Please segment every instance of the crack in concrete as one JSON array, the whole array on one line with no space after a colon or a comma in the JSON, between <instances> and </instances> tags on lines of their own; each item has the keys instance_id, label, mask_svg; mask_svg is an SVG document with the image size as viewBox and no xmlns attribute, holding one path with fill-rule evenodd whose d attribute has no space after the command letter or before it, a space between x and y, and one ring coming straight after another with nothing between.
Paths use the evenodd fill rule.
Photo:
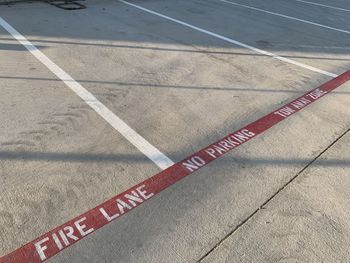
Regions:
<instances>
[{"instance_id":1,"label":"crack in concrete","mask_svg":"<svg viewBox=\"0 0 350 263\"><path fill-rule=\"evenodd\" d=\"M232 235L237 231L251 219L262 209L265 209L265 206L296 179L307 169L314 163L325 153L332 147L350 131L350 128L344 132L335 140L322 151L304 167L289 180L283 185L271 196L265 201L253 212L239 224L232 230L223 238L212 248L201 257L197 262L198 263L202 262L203 260L219 247L224 242Z\"/></svg>"}]
</instances>

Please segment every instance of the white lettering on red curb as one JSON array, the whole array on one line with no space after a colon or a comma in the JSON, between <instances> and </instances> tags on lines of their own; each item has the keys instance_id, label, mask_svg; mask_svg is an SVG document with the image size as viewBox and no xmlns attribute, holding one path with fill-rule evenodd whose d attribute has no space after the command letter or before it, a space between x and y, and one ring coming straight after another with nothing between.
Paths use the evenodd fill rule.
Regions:
<instances>
[{"instance_id":1,"label":"white lettering on red curb","mask_svg":"<svg viewBox=\"0 0 350 263\"><path fill-rule=\"evenodd\" d=\"M218 141L201 150L161 172L120 194L108 200L102 204L77 217L19 248L11 253L0 258L0 263L39 263L51 257L107 224L123 215L172 185L178 181L198 170L233 149L241 145L269 129L293 114L350 80L350 71L348 71L317 88L296 99L273 112L249 124L243 128L230 134Z\"/></svg>"},{"instance_id":2,"label":"white lettering on red curb","mask_svg":"<svg viewBox=\"0 0 350 263\"><path fill-rule=\"evenodd\" d=\"M109 222L117 218L125 213L125 209L130 210L153 196L154 195L153 193L149 193L148 194L146 190L142 190L146 187L143 185L137 188L136 187L136 191L131 191L131 193L129 194L125 194L125 201L122 200L118 198L116 199L115 200L117 212L110 214L102 207L99 209L102 214L106 219Z\"/></svg>"},{"instance_id":3,"label":"white lettering on red curb","mask_svg":"<svg viewBox=\"0 0 350 263\"><path fill-rule=\"evenodd\" d=\"M73 241L75 242L94 231L94 227L89 227L83 223L86 219L86 216L75 221L72 226L65 226L61 229L57 229L54 233L50 233L49 235L38 241L34 244L37 252L40 257L42 261L46 259L45 251L48 248L46 244L52 239L59 250L61 250L70 245ZM100 207L99 210L106 220L109 222L124 214L126 210L130 210L153 196L153 193L149 193L144 189L146 185L141 185L134 190L129 193L124 194L124 198L115 198L115 208L118 211L108 215L107 208Z\"/></svg>"},{"instance_id":4,"label":"white lettering on red curb","mask_svg":"<svg viewBox=\"0 0 350 263\"><path fill-rule=\"evenodd\" d=\"M69 246L70 244L69 238L70 239L76 241L80 240L79 239L77 235L78 234L74 234L75 232L79 232L80 236L83 237L93 232L95 228L91 228L87 229L87 226L82 223L82 222L86 220L86 216L74 222L75 229L74 227L68 226L64 227L63 229L58 231L58 236L56 232L52 234L52 238L57 246L58 249L61 250L65 247ZM44 244L50 240L50 237L46 237L41 240L35 243L35 247L37 252L42 260L46 260L46 256L44 252L47 248L48 247Z\"/></svg>"},{"instance_id":5,"label":"white lettering on red curb","mask_svg":"<svg viewBox=\"0 0 350 263\"><path fill-rule=\"evenodd\" d=\"M316 88L318 89L316 89L309 93L304 95L304 96L297 99L289 104L289 105L279 109L273 113L276 114L284 118L285 118L293 114L297 111L303 108L312 102L323 96L329 92Z\"/></svg>"},{"instance_id":6,"label":"white lettering on red curb","mask_svg":"<svg viewBox=\"0 0 350 263\"><path fill-rule=\"evenodd\" d=\"M211 156L211 157L216 159L217 158L229 151L240 145L251 138L255 136L255 133L250 131L247 129L243 129L239 131L228 136L222 140L205 149L205 152Z\"/></svg>"}]
</instances>

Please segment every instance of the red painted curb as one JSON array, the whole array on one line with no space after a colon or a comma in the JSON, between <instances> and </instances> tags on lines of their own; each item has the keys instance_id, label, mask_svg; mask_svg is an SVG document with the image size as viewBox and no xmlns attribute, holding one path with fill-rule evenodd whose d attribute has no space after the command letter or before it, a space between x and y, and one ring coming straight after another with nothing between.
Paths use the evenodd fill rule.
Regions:
<instances>
[{"instance_id":1,"label":"red painted curb","mask_svg":"<svg viewBox=\"0 0 350 263\"><path fill-rule=\"evenodd\" d=\"M201 150L148 179L136 185L124 192L113 197L102 204L58 227L46 233L9 254L0 258L0 263L23 263L28 262L33 263L42 262L51 257L107 224L123 215L146 201L183 178L198 170L226 153L248 141L272 127L335 89L346 82L350 80L350 70L326 83L259 119Z\"/></svg>"}]
</instances>

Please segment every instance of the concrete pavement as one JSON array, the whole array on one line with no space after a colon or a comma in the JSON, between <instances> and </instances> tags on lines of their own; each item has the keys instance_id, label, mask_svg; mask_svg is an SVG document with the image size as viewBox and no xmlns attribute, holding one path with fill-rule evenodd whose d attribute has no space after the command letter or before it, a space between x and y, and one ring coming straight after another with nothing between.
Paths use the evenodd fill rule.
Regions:
<instances>
[{"instance_id":1,"label":"concrete pavement","mask_svg":"<svg viewBox=\"0 0 350 263\"><path fill-rule=\"evenodd\" d=\"M349 84L344 85L289 119L166 190L143 205L101 229L49 260L53 262L195 262L201 259L205 262L274 262L278 260L306 261L345 262L347 239L346 208L346 192L339 196L333 187L346 189L347 183L338 178L349 171L346 146L348 135L329 148L350 127ZM25 36L49 58L70 75L144 138L174 161L178 161L327 81L330 77L243 48L116 1L87 1L87 9L69 12L39 3L16 5L10 8L0 6L0 16ZM159 168L143 155L5 31L0 27L0 82L1 86L0 105L1 118L0 129L0 255L4 255L158 172ZM349 34L322 28L215 1L134 1L133 3L170 17L275 54L339 75L349 69ZM257 7L349 30L348 13L290 1L234 1ZM288 183L263 211L254 212ZM314 189L319 189L333 201L325 204ZM307 245L301 257L294 257L301 243ZM317 166L333 148L330 162ZM327 151L304 172L299 173L323 151ZM309 221L294 219L301 209ZM330 229L333 223L341 225L341 232ZM322 174L328 174L322 183L317 180ZM346 8L348 4L337 0L337 4ZM298 174L298 179L289 185L289 181ZM326 241L331 234L333 240L329 245ZM340 206L334 211L329 210L336 204ZM303 179L310 170L310 179ZM291 209L284 213L285 206Z\"/></svg>"},{"instance_id":2,"label":"concrete pavement","mask_svg":"<svg viewBox=\"0 0 350 263\"><path fill-rule=\"evenodd\" d=\"M200 262L336 262L347 262L349 257L348 249L350 240L349 215L349 191L343 187L349 184L349 150L350 137L348 132L341 138L305 170L299 174L297 179L271 200L244 225L228 237L211 253Z\"/></svg>"}]
</instances>

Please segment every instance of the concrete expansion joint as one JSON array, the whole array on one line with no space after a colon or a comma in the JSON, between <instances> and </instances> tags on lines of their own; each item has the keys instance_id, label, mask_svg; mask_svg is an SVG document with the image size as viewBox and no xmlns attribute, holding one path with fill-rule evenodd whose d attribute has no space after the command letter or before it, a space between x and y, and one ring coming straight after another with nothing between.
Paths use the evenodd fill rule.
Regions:
<instances>
[{"instance_id":1,"label":"concrete expansion joint","mask_svg":"<svg viewBox=\"0 0 350 263\"><path fill-rule=\"evenodd\" d=\"M257 214L260 210L268 208L266 206L280 193L288 186L293 182L307 169L321 157L350 131L350 128L349 128L339 136L313 159L308 163L297 173L288 181L283 185L271 196L266 200L255 210L247 217L242 221L233 229L226 235L213 247L200 258L197 262L197 263L201 263L208 256L217 249L230 237L234 234L243 226Z\"/></svg>"}]
</instances>

